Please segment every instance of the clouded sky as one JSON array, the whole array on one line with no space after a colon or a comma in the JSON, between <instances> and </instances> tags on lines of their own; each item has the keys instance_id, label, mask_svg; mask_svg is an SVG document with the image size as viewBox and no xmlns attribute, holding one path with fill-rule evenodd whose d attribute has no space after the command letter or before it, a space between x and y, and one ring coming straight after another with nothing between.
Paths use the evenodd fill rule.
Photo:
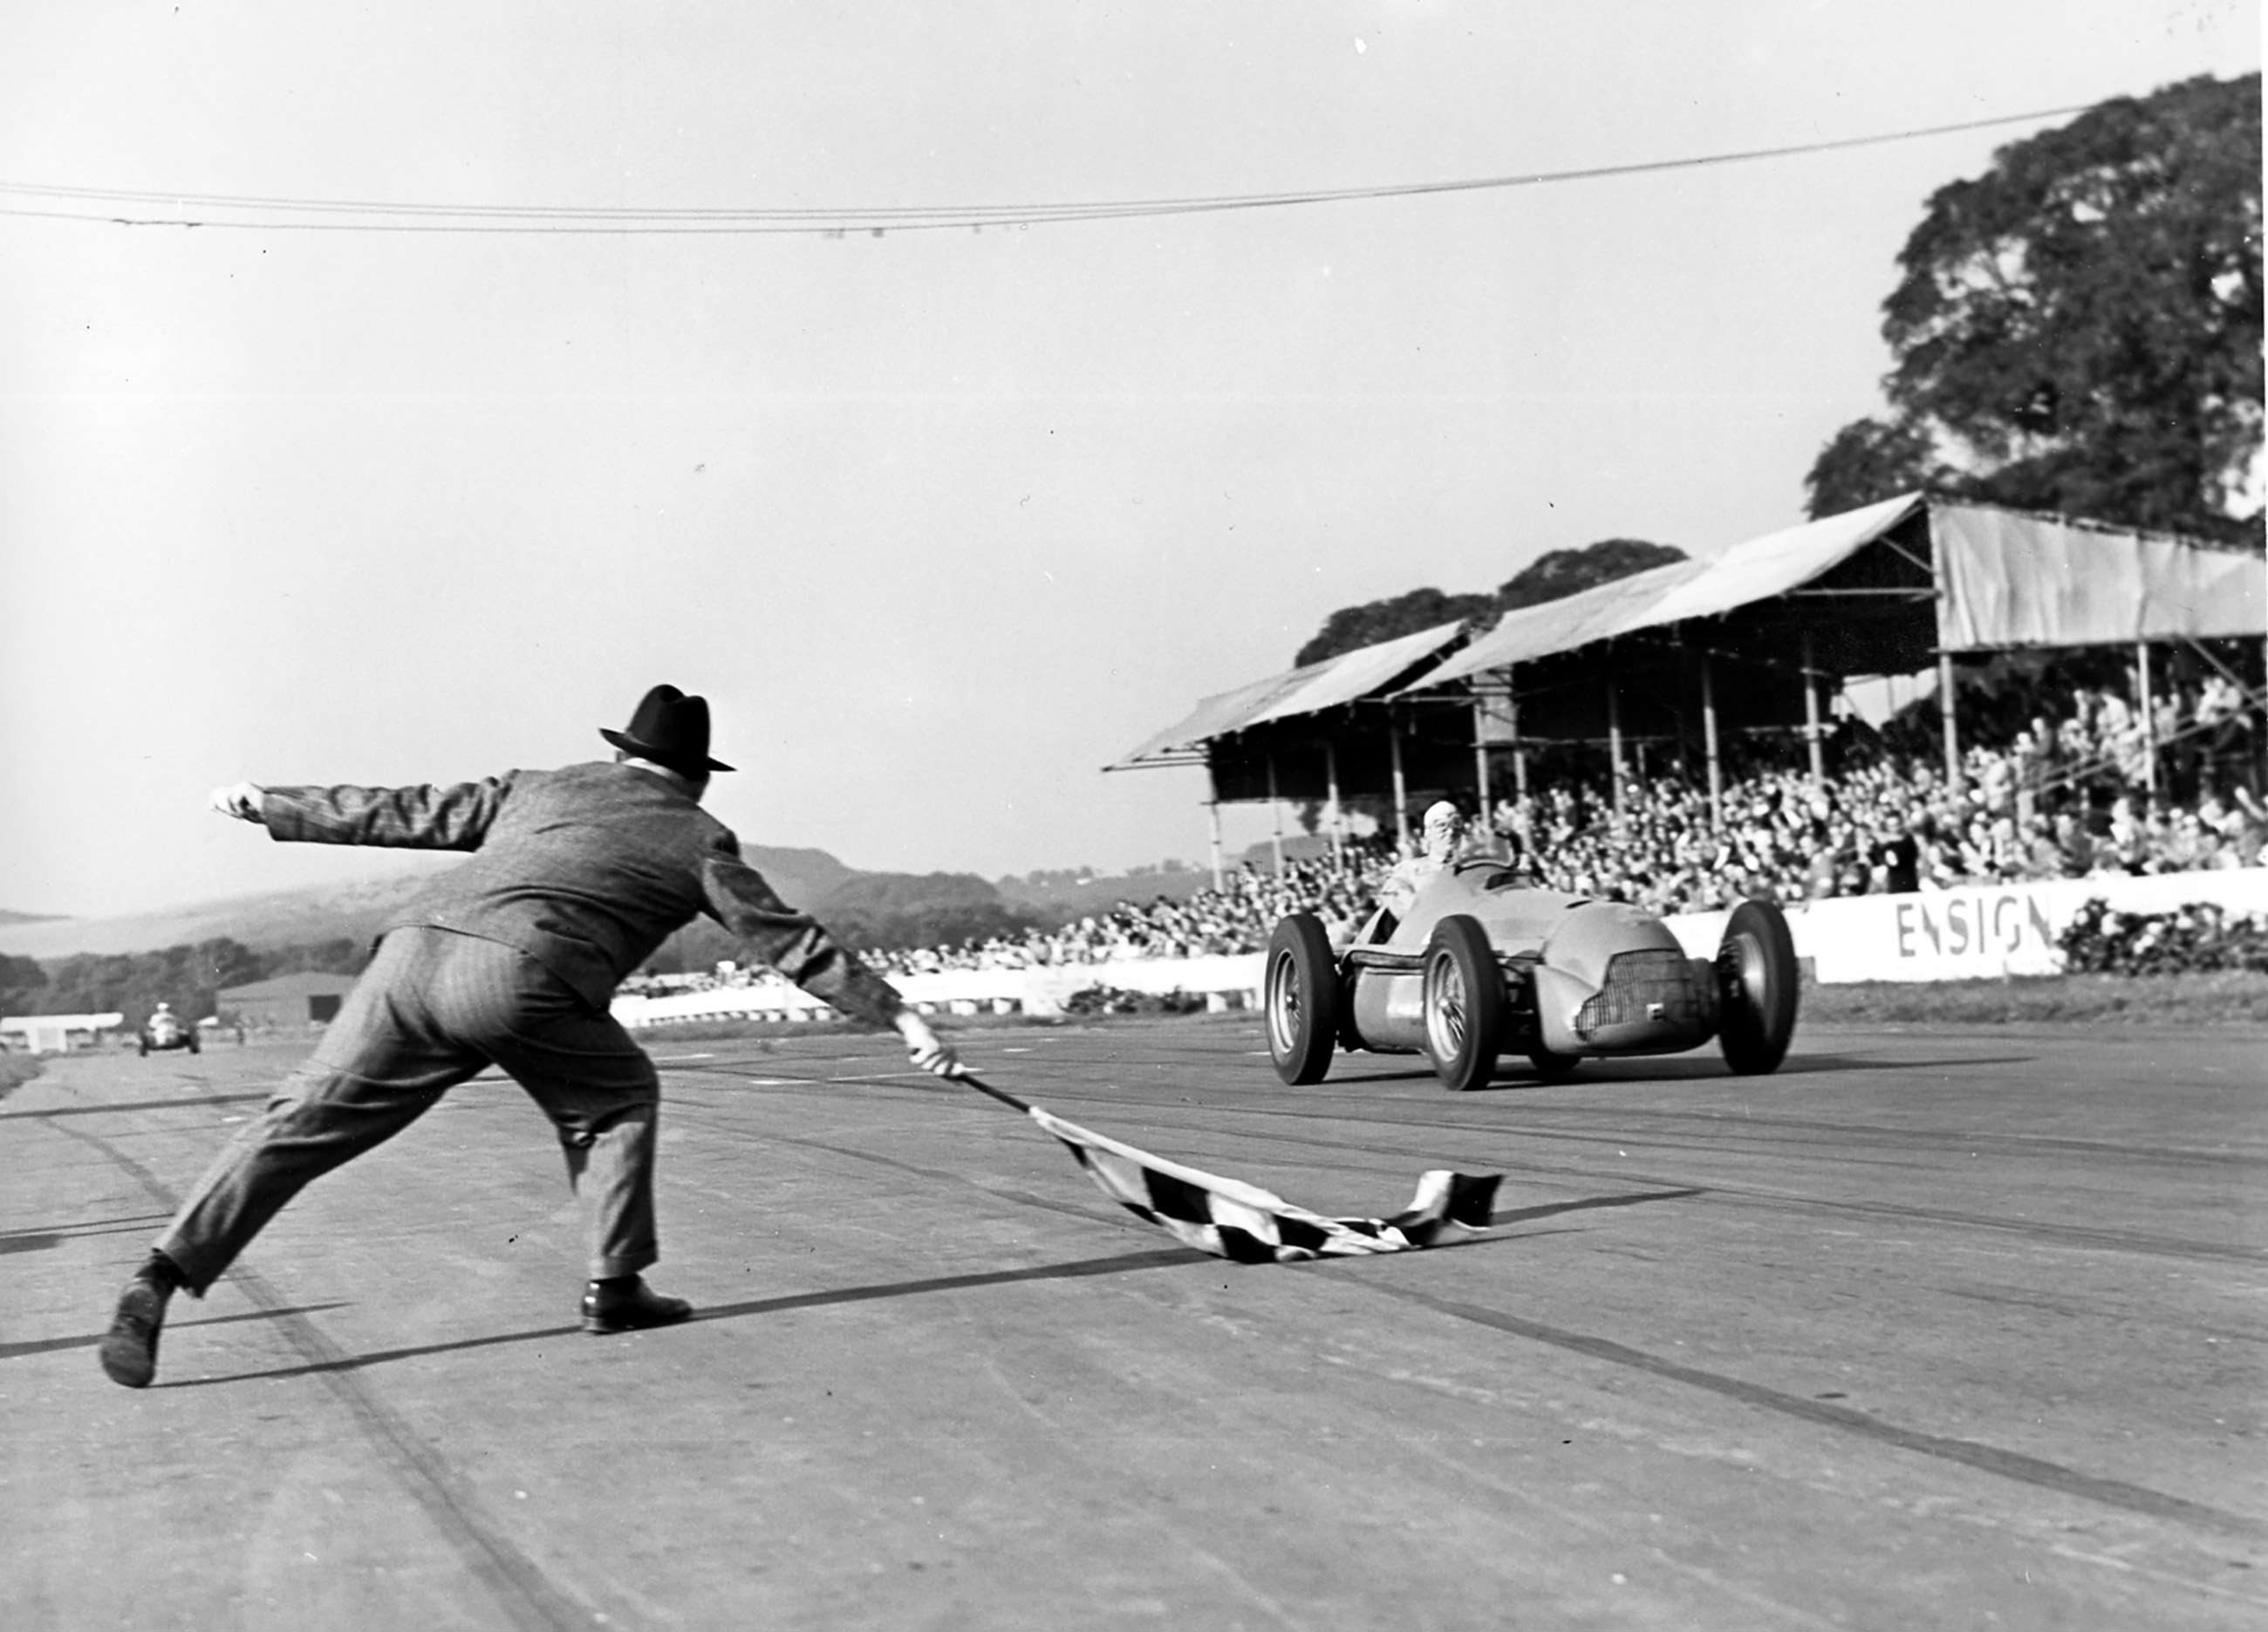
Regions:
<instances>
[{"instance_id":1,"label":"clouded sky","mask_svg":"<svg viewBox=\"0 0 2268 1632\"><path fill-rule=\"evenodd\" d=\"M652 682L708 694L724 760L711 806L750 842L826 847L856 867L1000 872L1204 855L1203 773L1099 768L1209 694L1279 669L1333 608L1419 586L1491 589L1543 550L1635 535L1705 552L1800 519L1802 474L1830 434L1877 405L1879 305L1927 195L2047 121L1852 151L1543 187L982 232L595 237L133 226L0 214L0 908L87 915L343 877L393 858L272 844L202 808L217 782L438 782L596 756ZM1211 196L1501 176L1803 143L2060 107L2259 66L2258 8L2220 0L1432 4L447 5L85 4L0 12L0 183L313 200L596 208L849 210ZM91 208L10 192L0 210Z\"/></svg>"}]
</instances>

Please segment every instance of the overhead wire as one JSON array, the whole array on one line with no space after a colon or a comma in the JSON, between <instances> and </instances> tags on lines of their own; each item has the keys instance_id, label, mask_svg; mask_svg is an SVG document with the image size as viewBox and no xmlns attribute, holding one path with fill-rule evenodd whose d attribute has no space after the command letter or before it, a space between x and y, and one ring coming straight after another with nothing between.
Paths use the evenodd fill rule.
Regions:
<instances>
[{"instance_id":1,"label":"overhead wire","mask_svg":"<svg viewBox=\"0 0 2268 1632\"><path fill-rule=\"evenodd\" d=\"M401 202L100 187L0 180L0 217L77 221L125 226L346 232L625 235L800 234L841 237L1137 219L1409 198L1587 181L1774 159L1903 143L2078 114L2092 105L2074 105L1885 132L1683 157L1481 177L1272 192L1011 204L968 203L897 206L596 207Z\"/></svg>"}]
</instances>

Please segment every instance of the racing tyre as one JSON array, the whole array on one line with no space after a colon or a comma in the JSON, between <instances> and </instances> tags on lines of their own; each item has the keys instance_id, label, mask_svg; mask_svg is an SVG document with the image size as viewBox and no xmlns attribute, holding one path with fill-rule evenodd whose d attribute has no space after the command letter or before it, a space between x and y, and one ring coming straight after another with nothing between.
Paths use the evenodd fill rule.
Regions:
<instances>
[{"instance_id":1,"label":"racing tyre","mask_svg":"<svg viewBox=\"0 0 2268 1632\"><path fill-rule=\"evenodd\" d=\"M1299 912L1282 918L1271 937L1265 964L1263 1002L1270 1056L1279 1077L1289 1085L1308 1085L1325 1077L1339 1033L1340 990L1338 974L1325 930L1313 913Z\"/></svg>"},{"instance_id":2,"label":"racing tyre","mask_svg":"<svg viewBox=\"0 0 2268 1632\"><path fill-rule=\"evenodd\" d=\"M1780 908L1767 901L1746 901L1734 908L1721 940L1716 959L1720 1018L1719 1043L1726 1062L1736 1075L1769 1074L1781 1065L1793 1033L1798 1007L1799 971L1790 931Z\"/></svg>"},{"instance_id":3,"label":"racing tyre","mask_svg":"<svg viewBox=\"0 0 2268 1632\"><path fill-rule=\"evenodd\" d=\"M1423 965L1422 1008L1427 1053L1440 1078L1453 1092L1466 1092L1485 1085L1493 1075L1505 1029L1506 1007L1502 976L1484 929L1470 915L1455 915L1440 921L1427 945Z\"/></svg>"}]
</instances>

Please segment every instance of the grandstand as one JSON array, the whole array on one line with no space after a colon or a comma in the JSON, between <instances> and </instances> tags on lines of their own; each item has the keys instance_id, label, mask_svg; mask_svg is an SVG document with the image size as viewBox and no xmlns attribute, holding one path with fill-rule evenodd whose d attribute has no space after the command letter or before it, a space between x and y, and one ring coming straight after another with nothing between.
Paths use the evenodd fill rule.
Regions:
<instances>
[{"instance_id":1,"label":"grandstand","mask_svg":"<svg viewBox=\"0 0 2268 1632\"><path fill-rule=\"evenodd\" d=\"M1857 680L1934 670L1940 702L1940 773L1957 789L1968 776L1956 709L1958 669L1998 653L2123 648L2138 662L2136 713L2147 734L2160 723L2154 647L2185 652L2241 697L2240 717L2258 720L2268 596L2261 552L1909 494L1507 614L1484 632L1449 624L1211 697L1106 769L1203 764L1210 777L1217 877L1220 802L1315 802L1336 834L1351 796L1381 803L1399 843L1408 844L1408 812L1439 796L1491 810L1507 769L1514 797L1529 796L1533 755L1551 746L1594 748L1617 807L1632 776L1670 763L1706 785L1713 826L1725 825L1727 776L1756 740L1800 743L1813 782L1827 780L1829 698ZM2158 755L2140 757L2145 790L2156 791Z\"/></svg>"},{"instance_id":2,"label":"grandstand","mask_svg":"<svg viewBox=\"0 0 2268 1632\"><path fill-rule=\"evenodd\" d=\"M1185 901L1131 904L1051 933L885 956L897 972L1251 952L1291 904L1334 920L1360 915L1422 805L1446 796L1476 816L1490 841L1522 849L1547 886L1627 900L1663 914L1705 911L1752 894L1787 903L2046 879L2258 867L2268 839L2268 717L2262 706L2268 574L2261 552L1911 493L1509 614L1484 630L1445 624L1214 695L1106 769L1203 766L1211 783L1214 888ZM1334 844L1329 859L1292 863L1278 849L1272 871L1221 865L1219 805L1311 803ZM1875 731L1837 701L1854 681L1933 671L1934 695ZM1960 683L2000 654L2092 654L2080 662L2041 661L2005 695ZM1377 812L1395 846L1352 839L1351 806Z\"/></svg>"},{"instance_id":3,"label":"grandstand","mask_svg":"<svg viewBox=\"0 0 2268 1632\"><path fill-rule=\"evenodd\" d=\"M873 951L867 959L901 981L973 971L1073 969L1251 955L1292 909L1349 927L1367 915L1385 872L1409 847L1410 812L1442 797L1474 817L1474 843L1520 855L1540 886L1628 901L1664 916L1711 913L1752 896L1794 908L1842 898L2255 869L2268 865L2268 567L2261 553L1911 494L1508 614L1485 630L1444 624L1216 695L1106 768L1204 768L1211 788L1213 886L1182 898L1127 902L1060 927L958 945ZM1264 799L1279 812L1272 865L1222 864L1219 805ZM1933 670L1935 690L1875 730L1840 702L1855 681ZM1318 856L1287 855L1279 813L1288 802L1312 805L1329 846ZM1358 837L1349 812L1370 812L1378 831ZM740 970L717 981L762 982L761 972Z\"/></svg>"}]
</instances>

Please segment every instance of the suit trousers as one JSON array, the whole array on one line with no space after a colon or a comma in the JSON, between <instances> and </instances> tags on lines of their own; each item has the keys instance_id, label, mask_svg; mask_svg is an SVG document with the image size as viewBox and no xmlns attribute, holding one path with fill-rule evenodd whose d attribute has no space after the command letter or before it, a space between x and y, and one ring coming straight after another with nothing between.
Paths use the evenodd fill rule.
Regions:
<instances>
[{"instance_id":1,"label":"suit trousers","mask_svg":"<svg viewBox=\"0 0 2268 1632\"><path fill-rule=\"evenodd\" d=\"M217 1158L157 1243L199 1297L303 1186L402 1130L454 1086L494 1064L517 1080L556 1125L571 1185L583 1202L592 1277L625 1275L648 1268L659 1255L652 1188L659 1081L651 1061L612 1017L594 1011L534 958L504 944L436 928L410 926L389 931L312 1055Z\"/></svg>"}]
</instances>

